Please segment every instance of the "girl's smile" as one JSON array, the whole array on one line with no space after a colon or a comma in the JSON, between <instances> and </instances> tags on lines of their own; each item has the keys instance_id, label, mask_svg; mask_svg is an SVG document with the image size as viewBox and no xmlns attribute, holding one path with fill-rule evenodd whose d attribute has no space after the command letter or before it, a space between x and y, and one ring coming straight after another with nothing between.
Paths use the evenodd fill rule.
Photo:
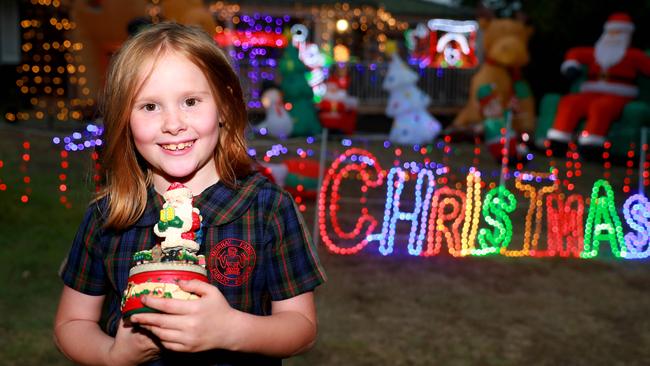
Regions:
<instances>
[{"instance_id":1,"label":"girl's smile","mask_svg":"<svg viewBox=\"0 0 650 366\"><path fill-rule=\"evenodd\" d=\"M177 144L173 143L163 144L159 145L165 150L174 152L177 151L183 151L187 150L193 146L194 142L195 141L190 141L186 142L181 142Z\"/></svg>"}]
</instances>

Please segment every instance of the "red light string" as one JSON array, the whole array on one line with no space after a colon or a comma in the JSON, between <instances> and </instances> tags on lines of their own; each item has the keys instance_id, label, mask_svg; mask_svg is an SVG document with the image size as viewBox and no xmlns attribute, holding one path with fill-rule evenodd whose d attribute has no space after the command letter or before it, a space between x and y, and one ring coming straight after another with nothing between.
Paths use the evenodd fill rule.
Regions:
<instances>
[{"instance_id":1,"label":"red light string","mask_svg":"<svg viewBox=\"0 0 650 366\"><path fill-rule=\"evenodd\" d=\"M22 144L23 149L21 159L20 170L23 175L24 190L24 194L20 196L20 200L23 204L29 202L30 197L29 197L32 192L30 184L31 180L28 169L29 163L31 159L30 148L30 142L25 140Z\"/></svg>"},{"instance_id":2,"label":"red light string","mask_svg":"<svg viewBox=\"0 0 650 366\"><path fill-rule=\"evenodd\" d=\"M61 150L60 154L61 161L60 165L61 169L61 173L59 175L59 179L60 185L59 183L58 189L60 193L60 197L59 200L62 205L68 209L72 207L66 194L68 187L66 183L67 179L67 175L66 173L69 167L69 163L67 159L68 157L68 152L65 150Z\"/></svg>"},{"instance_id":3,"label":"red light string","mask_svg":"<svg viewBox=\"0 0 650 366\"><path fill-rule=\"evenodd\" d=\"M99 154L95 151L94 150L91 154L91 158L93 162L93 181L95 185L95 192L99 192L101 188L101 174L100 176L101 169L101 165L99 162Z\"/></svg>"},{"instance_id":4,"label":"red light string","mask_svg":"<svg viewBox=\"0 0 650 366\"><path fill-rule=\"evenodd\" d=\"M481 140L479 136L475 136L474 139L474 145L473 152L474 154L472 162L472 166L476 168L478 168L480 165L481 144Z\"/></svg>"},{"instance_id":5,"label":"red light string","mask_svg":"<svg viewBox=\"0 0 650 366\"><path fill-rule=\"evenodd\" d=\"M650 163L647 158L648 150L647 136L648 130L647 126L641 129L641 138L639 158L639 176L638 185L639 191L636 193L642 194L646 193L644 187L648 185L648 174Z\"/></svg>"},{"instance_id":6,"label":"red light string","mask_svg":"<svg viewBox=\"0 0 650 366\"><path fill-rule=\"evenodd\" d=\"M501 169L499 182L499 186L505 186L506 176L509 172L508 163L509 159L508 154L509 156L508 146L509 142L508 139L507 128L501 128L501 134L500 143L503 147L501 151L502 156L501 163ZM509 113L506 119L509 119ZM507 125L510 125L508 120Z\"/></svg>"},{"instance_id":7,"label":"red light string","mask_svg":"<svg viewBox=\"0 0 650 366\"><path fill-rule=\"evenodd\" d=\"M650 151L648 151L648 147L646 143L645 153L644 151L644 153L645 159L643 163L643 169L640 170L640 175L642 182L642 187L639 192L644 192L646 187L650 184L650 161L649 157ZM640 184L641 186L641 181Z\"/></svg>"},{"instance_id":8,"label":"red light string","mask_svg":"<svg viewBox=\"0 0 650 366\"><path fill-rule=\"evenodd\" d=\"M0 179L0 191L6 191L7 189L7 185L3 182L1 178ZM4 166L4 161L2 160L0 160L0 171Z\"/></svg>"},{"instance_id":9,"label":"red light string","mask_svg":"<svg viewBox=\"0 0 650 366\"><path fill-rule=\"evenodd\" d=\"M303 193L305 189L303 184L298 184L296 187L297 194L294 198L295 201L298 206L300 212L305 212L306 210L306 206L303 201L304 200ZM300 148L299 157L304 160L307 156L307 152L301 149ZM299 166L303 166L305 165L301 162Z\"/></svg>"},{"instance_id":10,"label":"red light string","mask_svg":"<svg viewBox=\"0 0 650 366\"><path fill-rule=\"evenodd\" d=\"M578 150L576 145L575 149L576 151L572 154L574 171L574 176L575 178L583 176L582 175L582 169L581 171L582 164ZM574 186L574 185L570 185L572 186L568 187L571 192L575 187Z\"/></svg>"},{"instance_id":11,"label":"red light string","mask_svg":"<svg viewBox=\"0 0 650 366\"><path fill-rule=\"evenodd\" d=\"M603 178L607 180L609 180L611 176L611 167L610 154L611 142L607 141L605 141L604 145L603 143L604 150L602 154L604 171L603 174Z\"/></svg>"},{"instance_id":12,"label":"red light string","mask_svg":"<svg viewBox=\"0 0 650 366\"><path fill-rule=\"evenodd\" d=\"M443 139L443 150L442 163L444 167L449 167L449 160L451 152L451 143L452 139L450 135L446 135ZM437 179L436 182L437 185L443 185L447 184L448 179L446 175L440 174Z\"/></svg>"},{"instance_id":13,"label":"red light string","mask_svg":"<svg viewBox=\"0 0 650 366\"><path fill-rule=\"evenodd\" d=\"M569 148L566 154L566 160L565 164L566 170L564 174L566 178L562 180L562 185L569 191L573 191L576 186L572 183L573 179L581 174L580 168L581 164L579 160L579 154L577 146L574 142L569 142Z\"/></svg>"},{"instance_id":14,"label":"red light string","mask_svg":"<svg viewBox=\"0 0 650 366\"><path fill-rule=\"evenodd\" d=\"M499 186L505 187L505 182L509 173L509 169L508 165L509 161L509 145L510 133L508 132L512 130L512 110L506 108L505 113L505 127L501 129L501 137L500 142L503 146L502 151L501 173L500 175Z\"/></svg>"},{"instance_id":15,"label":"red light string","mask_svg":"<svg viewBox=\"0 0 650 366\"><path fill-rule=\"evenodd\" d=\"M583 225L584 209L584 200L582 196L578 194L573 194L565 198L565 194L556 192L547 195L546 200L547 228L547 250L543 251L537 250L535 256L556 256L567 257L571 256L579 258L583 249L584 241L584 229Z\"/></svg>"},{"instance_id":16,"label":"red light string","mask_svg":"<svg viewBox=\"0 0 650 366\"><path fill-rule=\"evenodd\" d=\"M623 181L622 192L625 193L630 193L631 188L630 188L632 177L634 173L634 162L636 146L634 142L631 142L628 150L626 154L626 162L625 167L626 165L625 176ZM641 164L639 167L641 168Z\"/></svg>"},{"instance_id":17,"label":"red light string","mask_svg":"<svg viewBox=\"0 0 650 366\"><path fill-rule=\"evenodd\" d=\"M395 158L393 162L393 166L400 166L400 161L399 159L402 154L402 149L400 148L395 148L394 151Z\"/></svg>"},{"instance_id":18,"label":"red light string","mask_svg":"<svg viewBox=\"0 0 650 366\"><path fill-rule=\"evenodd\" d=\"M365 200L360 201L361 213L352 231L348 232L343 231L339 225L338 216L340 195L339 191L342 180L349 177L349 172L356 171L360 174L354 177L362 181L361 191L366 192L369 187L375 188L382 184L386 173L382 169L374 155L362 149L353 148L346 151L333 162L324 177L322 186L320 188L318 203L318 219L321 238L329 250L338 254L354 254L363 249L368 244L368 236L371 235L378 223L376 219L369 213L368 209L364 204ZM351 247L342 247L336 244L330 237L327 229L330 222L337 237L356 241ZM354 154L356 163L350 163ZM367 223L367 226L364 233L360 232ZM368 172L369 168L373 172L374 178ZM341 170L338 170L342 164L347 164ZM329 210L329 221L327 214Z\"/></svg>"}]
</instances>

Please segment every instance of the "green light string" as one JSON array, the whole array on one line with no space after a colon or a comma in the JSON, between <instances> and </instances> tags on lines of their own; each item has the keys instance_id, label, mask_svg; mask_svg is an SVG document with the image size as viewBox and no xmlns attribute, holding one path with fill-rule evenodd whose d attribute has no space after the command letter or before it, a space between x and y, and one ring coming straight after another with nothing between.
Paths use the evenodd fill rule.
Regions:
<instances>
[{"instance_id":1,"label":"green light string","mask_svg":"<svg viewBox=\"0 0 650 366\"><path fill-rule=\"evenodd\" d=\"M594 183L592 190L591 199L587 219L585 226L584 247L581 258L592 258L598 255L601 241L608 241L613 255L618 258L626 257L626 248L624 244L624 239L621 221L616 210L613 190L608 182L604 179L600 179Z\"/></svg>"},{"instance_id":2,"label":"green light string","mask_svg":"<svg viewBox=\"0 0 650 366\"><path fill-rule=\"evenodd\" d=\"M481 249L474 249L471 255L481 256L500 252L501 248L506 248L512 240L512 223L507 213L513 212L516 207L517 201L514 195L508 189L503 186L499 186L494 188L487 193L484 201L482 213L487 224L493 227L493 231L486 228L480 228L477 239Z\"/></svg>"}]
</instances>

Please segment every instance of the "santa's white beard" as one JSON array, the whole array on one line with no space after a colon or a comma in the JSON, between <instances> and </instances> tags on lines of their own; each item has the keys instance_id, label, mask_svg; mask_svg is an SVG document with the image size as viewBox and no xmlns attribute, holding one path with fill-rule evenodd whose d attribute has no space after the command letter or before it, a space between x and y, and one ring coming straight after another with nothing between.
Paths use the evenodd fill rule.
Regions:
<instances>
[{"instance_id":1,"label":"santa's white beard","mask_svg":"<svg viewBox=\"0 0 650 366\"><path fill-rule=\"evenodd\" d=\"M174 209L175 215L179 217L183 222L183 228L188 228L191 226L192 218L192 209L191 205L181 205L174 207Z\"/></svg>"},{"instance_id":2,"label":"santa's white beard","mask_svg":"<svg viewBox=\"0 0 650 366\"><path fill-rule=\"evenodd\" d=\"M595 60L604 71L620 62L623 58L630 42L630 35L623 33L615 35L604 33L595 44Z\"/></svg>"}]
</instances>

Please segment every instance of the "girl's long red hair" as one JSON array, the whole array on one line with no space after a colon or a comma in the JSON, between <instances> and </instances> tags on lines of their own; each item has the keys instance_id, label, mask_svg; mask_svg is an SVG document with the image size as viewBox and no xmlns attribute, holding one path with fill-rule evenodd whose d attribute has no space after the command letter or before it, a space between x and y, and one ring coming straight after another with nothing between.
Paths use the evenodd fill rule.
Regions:
<instances>
[{"instance_id":1,"label":"girl's long red hair","mask_svg":"<svg viewBox=\"0 0 650 366\"><path fill-rule=\"evenodd\" d=\"M244 132L247 125L247 114L239 79L224 53L206 33L199 29L174 23L162 23L150 27L128 40L113 57L107 75L107 79L100 104L100 110L103 116L105 131L105 143L101 156L105 183L95 199L108 198L108 212L105 227L120 230L134 224L144 212L147 201L147 188L151 181L151 174L146 163L135 148L129 122L134 99L143 82L142 65L152 58L164 57L165 52L176 52L186 57L200 68L209 82L218 107L219 121L224 125L220 129L218 142L214 155L217 173L223 183L232 188L236 187L237 179L251 172L251 160L248 155Z\"/></svg>"}]
</instances>

